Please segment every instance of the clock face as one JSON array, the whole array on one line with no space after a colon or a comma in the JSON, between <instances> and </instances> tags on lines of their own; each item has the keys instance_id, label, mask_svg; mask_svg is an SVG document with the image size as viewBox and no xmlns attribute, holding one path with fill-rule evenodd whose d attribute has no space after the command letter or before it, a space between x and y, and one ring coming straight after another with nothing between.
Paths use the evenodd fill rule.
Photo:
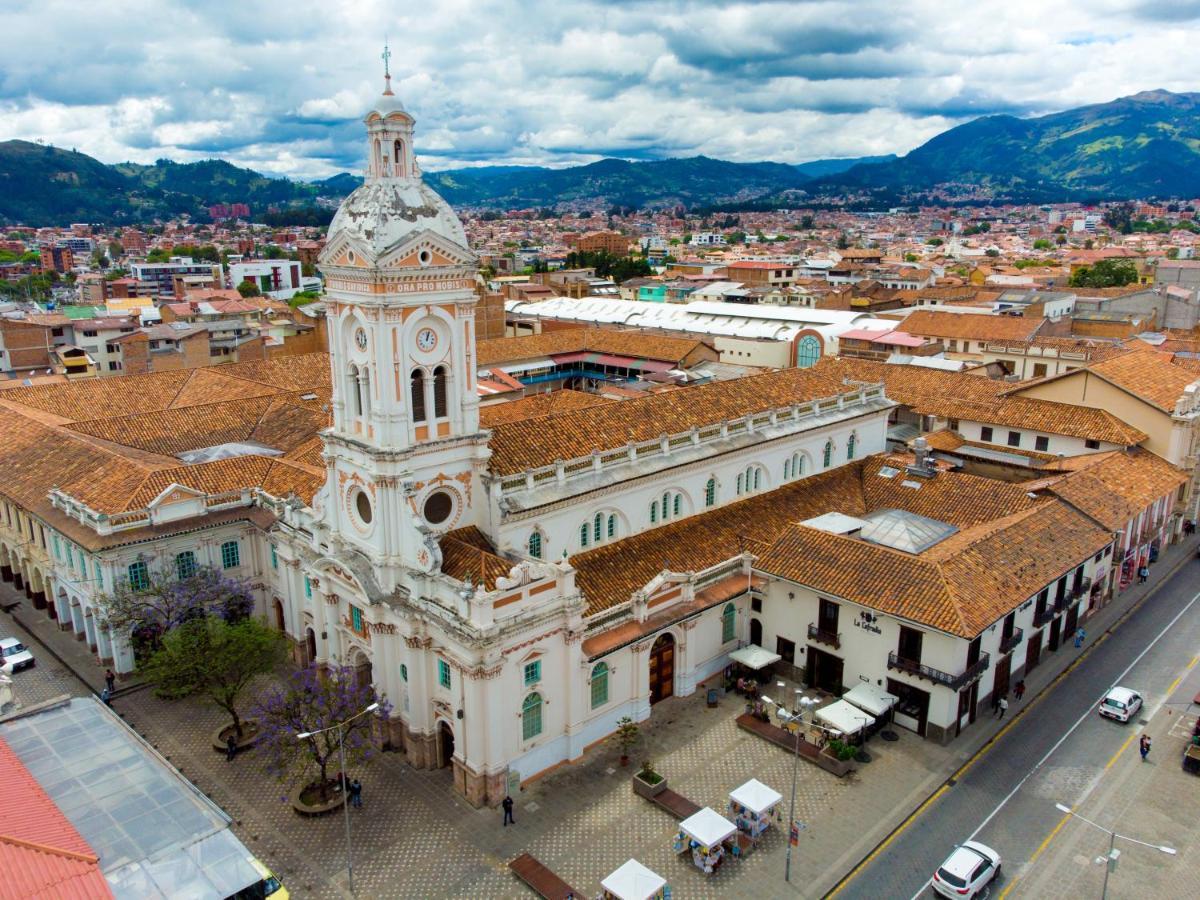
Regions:
<instances>
[{"instance_id":1,"label":"clock face","mask_svg":"<svg viewBox=\"0 0 1200 900\"><path fill-rule=\"evenodd\" d=\"M437 334L432 328L422 328L417 335L416 342L419 349L424 352L430 352L436 347L437 341Z\"/></svg>"},{"instance_id":2,"label":"clock face","mask_svg":"<svg viewBox=\"0 0 1200 900\"><path fill-rule=\"evenodd\" d=\"M367 335L364 329L358 328L355 334L355 343L360 350L365 350L367 346Z\"/></svg>"}]
</instances>

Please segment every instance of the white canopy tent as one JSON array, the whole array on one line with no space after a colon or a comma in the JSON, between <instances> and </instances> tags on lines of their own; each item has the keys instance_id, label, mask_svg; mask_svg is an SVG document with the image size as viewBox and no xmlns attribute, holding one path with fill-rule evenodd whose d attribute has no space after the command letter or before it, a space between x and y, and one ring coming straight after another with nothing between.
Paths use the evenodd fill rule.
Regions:
<instances>
[{"instance_id":1,"label":"white canopy tent","mask_svg":"<svg viewBox=\"0 0 1200 900\"><path fill-rule=\"evenodd\" d=\"M603 889L610 895L618 900L649 900L659 895L667 883L663 878L634 859L630 859L601 882Z\"/></svg>"},{"instance_id":2,"label":"white canopy tent","mask_svg":"<svg viewBox=\"0 0 1200 900\"><path fill-rule=\"evenodd\" d=\"M882 688L866 682L860 682L840 698L876 717L885 715L898 701L898 697L889 693Z\"/></svg>"},{"instance_id":3,"label":"white canopy tent","mask_svg":"<svg viewBox=\"0 0 1200 900\"><path fill-rule=\"evenodd\" d=\"M755 670L760 670L780 660L781 656L777 653L773 653L757 645L748 645L730 653L730 660Z\"/></svg>"},{"instance_id":4,"label":"white canopy tent","mask_svg":"<svg viewBox=\"0 0 1200 900\"><path fill-rule=\"evenodd\" d=\"M874 717L844 700L838 700L833 703L816 710L815 716L821 722L831 728L847 734L855 734L874 721Z\"/></svg>"},{"instance_id":5,"label":"white canopy tent","mask_svg":"<svg viewBox=\"0 0 1200 900\"><path fill-rule=\"evenodd\" d=\"M746 808L757 815L767 812L782 800L781 794L755 779L752 779L730 793L730 799L735 803Z\"/></svg>"},{"instance_id":6,"label":"white canopy tent","mask_svg":"<svg viewBox=\"0 0 1200 900\"><path fill-rule=\"evenodd\" d=\"M686 834L705 848L711 848L719 845L737 832L737 826L710 808L705 807L680 823L680 829Z\"/></svg>"}]
</instances>

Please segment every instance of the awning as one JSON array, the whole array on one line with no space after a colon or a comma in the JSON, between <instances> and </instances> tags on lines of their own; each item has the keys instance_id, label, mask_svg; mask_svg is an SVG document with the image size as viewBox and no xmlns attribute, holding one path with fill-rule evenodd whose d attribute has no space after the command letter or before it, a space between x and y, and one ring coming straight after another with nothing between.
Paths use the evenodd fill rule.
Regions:
<instances>
[{"instance_id":1,"label":"awning","mask_svg":"<svg viewBox=\"0 0 1200 900\"><path fill-rule=\"evenodd\" d=\"M759 670L780 660L780 655L766 650L759 645L750 645L734 651L729 654L730 660L755 670Z\"/></svg>"},{"instance_id":2,"label":"awning","mask_svg":"<svg viewBox=\"0 0 1200 900\"><path fill-rule=\"evenodd\" d=\"M817 719L829 727L847 734L855 734L866 726L874 722L874 717L844 700L839 700L817 710L815 714Z\"/></svg>"},{"instance_id":3,"label":"awning","mask_svg":"<svg viewBox=\"0 0 1200 900\"><path fill-rule=\"evenodd\" d=\"M656 896L667 883L664 879L634 859L631 859L601 881L602 889L620 900L647 900Z\"/></svg>"},{"instance_id":4,"label":"awning","mask_svg":"<svg viewBox=\"0 0 1200 900\"><path fill-rule=\"evenodd\" d=\"M680 829L686 834L705 848L711 848L720 844L738 831L736 825L723 817L710 808L705 807L680 823Z\"/></svg>"},{"instance_id":5,"label":"awning","mask_svg":"<svg viewBox=\"0 0 1200 900\"><path fill-rule=\"evenodd\" d=\"M618 366L626 368L639 368L640 359L634 357L622 356L610 354L597 354L594 361L600 364Z\"/></svg>"},{"instance_id":6,"label":"awning","mask_svg":"<svg viewBox=\"0 0 1200 900\"><path fill-rule=\"evenodd\" d=\"M748 809L758 816L771 809L783 799L781 794L755 779L752 779L730 793L729 798L735 803Z\"/></svg>"},{"instance_id":7,"label":"awning","mask_svg":"<svg viewBox=\"0 0 1200 900\"><path fill-rule=\"evenodd\" d=\"M864 682L860 682L843 695L841 699L875 716L880 716L886 714L890 708L898 702L898 697L889 693L885 690L872 684Z\"/></svg>"}]
</instances>

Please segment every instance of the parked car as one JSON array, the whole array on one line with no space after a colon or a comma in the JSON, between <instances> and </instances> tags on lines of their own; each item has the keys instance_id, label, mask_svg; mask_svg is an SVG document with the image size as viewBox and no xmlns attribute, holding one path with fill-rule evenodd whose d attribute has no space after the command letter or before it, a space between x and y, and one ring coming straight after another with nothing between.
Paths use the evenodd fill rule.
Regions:
<instances>
[{"instance_id":1,"label":"parked car","mask_svg":"<svg viewBox=\"0 0 1200 900\"><path fill-rule=\"evenodd\" d=\"M33 655L18 639L12 637L0 639L0 654L7 666L6 671L12 672L35 666L35 661Z\"/></svg>"},{"instance_id":2,"label":"parked car","mask_svg":"<svg viewBox=\"0 0 1200 900\"><path fill-rule=\"evenodd\" d=\"M1121 722L1128 722L1142 708L1143 700L1140 694L1130 689L1118 686L1110 690L1101 702L1098 710L1100 715L1115 719Z\"/></svg>"},{"instance_id":3,"label":"parked car","mask_svg":"<svg viewBox=\"0 0 1200 900\"><path fill-rule=\"evenodd\" d=\"M995 851L983 844L973 841L968 841L957 847L946 860L935 872L931 880L932 886L936 892L946 897L970 900L980 894L999 874L1001 867L1001 858Z\"/></svg>"}]
</instances>

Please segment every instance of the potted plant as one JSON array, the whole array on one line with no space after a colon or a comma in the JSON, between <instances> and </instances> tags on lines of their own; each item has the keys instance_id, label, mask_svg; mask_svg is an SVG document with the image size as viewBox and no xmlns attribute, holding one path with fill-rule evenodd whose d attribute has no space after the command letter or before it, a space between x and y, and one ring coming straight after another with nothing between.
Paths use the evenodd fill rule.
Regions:
<instances>
[{"instance_id":1,"label":"potted plant","mask_svg":"<svg viewBox=\"0 0 1200 900\"><path fill-rule=\"evenodd\" d=\"M621 718L617 724L617 728L613 735L613 739L620 749L620 763L623 767L628 765L630 751L640 738L640 732L638 726L627 716Z\"/></svg>"},{"instance_id":2,"label":"potted plant","mask_svg":"<svg viewBox=\"0 0 1200 900\"><path fill-rule=\"evenodd\" d=\"M667 789L667 778L655 770L650 761L644 761L641 770L634 775L632 781L634 792L647 799L652 799Z\"/></svg>"}]
</instances>

